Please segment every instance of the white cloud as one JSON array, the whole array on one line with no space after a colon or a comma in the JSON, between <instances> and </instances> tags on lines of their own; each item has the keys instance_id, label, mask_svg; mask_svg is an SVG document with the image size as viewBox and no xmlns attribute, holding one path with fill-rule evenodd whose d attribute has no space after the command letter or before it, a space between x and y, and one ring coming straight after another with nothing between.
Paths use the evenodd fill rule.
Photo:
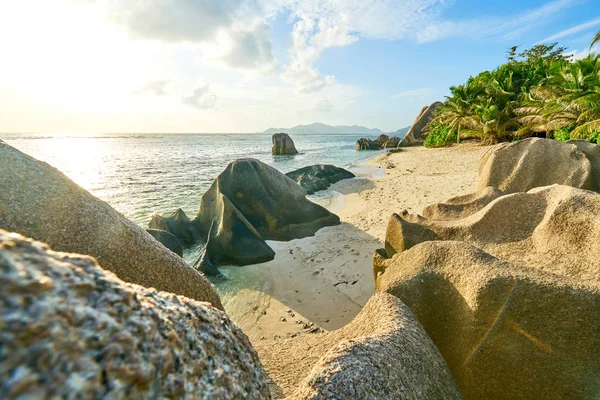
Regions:
<instances>
[{"instance_id":1,"label":"white cloud","mask_svg":"<svg viewBox=\"0 0 600 400\"><path fill-rule=\"evenodd\" d=\"M289 50L290 62L286 67L283 77L286 81L294 85L299 93L317 92L336 83L335 75L322 76L320 71L313 66L327 48L350 45L362 37L384 39L396 39L405 37L425 23L430 21L432 15L436 13L432 6L445 4L446 0L399 1L384 0L374 1L350 0L282 0L282 6L288 8L295 23L292 33L292 45Z\"/></svg>"},{"instance_id":2,"label":"white cloud","mask_svg":"<svg viewBox=\"0 0 600 400\"><path fill-rule=\"evenodd\" d=\"M573 60L579 60L583 59L587 57L591 54L595 54L599 53L600 47L600 45L597 45L592 48L588 48L583 50L575 50L567 53L568 55L572 55L573 56Z\"/></svg>"},{"instance_id":3,"label":"white cloud","mask_svg":"<svg viewBox=\"0 0 600 400\"><path fill-rule=\"evenodd\" d=\"M590 29L596 27L600 25L600 18L581 24L559 32L540 41L540 43L548 42L552 42L556 40Z\"/></svg>"},{"instance_id":4,"label":"white cloud","mask_svg":"<svg viewBox=\"0 0 600 400\"><path fill-rule=\"evenodd\" d=\"M452 0L273 0L272 3L289 10L294 25L292 33L292 44L289 50L290 62L286 67L283 77L286 81L296 86L298 93L304 93L318 91L335 83L335 75L324 76L313 66L327 48L352 44L361 38L391 40L404 39L422 43L457 37L468 39L505 40L514 39L541 24L546 23L561 12L580 0L554 0L534 9L519 14L488 18L481 18L455 21L445 20L442 16L443 10L455 2Z\"/></svg>"},{"instance_id":5,"label":"white cloud","mask_svg":"<svg viewBox=\"0 0 600 400\"><path fill-rule=\"evenodd\" d=\"M216 95L212 94L210 91L209 83L205 82L201 82L191 95L182 97L181 99L182 103L193 107L199 109L210 109L215 107L217 99Z\"/></svg>"},{"instance_id":6,"label":"white cloud","mask_svg":"<svg viewBox=\"0 0 600 400\"><path fill-rule=\"evenodd\" d=\"M259 18L243 22L237 22L232 25L231 29L225 30L221 30L216 36L214 40L205 42L201 44L202 58L207 64L228 69L239 69L264 73L271 73L277 66L277 62L273 56L269 25Z\"/></svg>"},{"instance_id":7,"label":"white cloud","mask_svg":"<svg viewBox=\"0 0 600 400\"><path fill-rule=\"evenodd\" d=\"M565 10L583 0L553 0L539 7L518 14L493 17L480 17L475 19L451 21L440 20L434 21L420 30L416 31L415 41L422 43L430 42L455 37L482 40L513 40L540 25L546 24Z\"/></svg>"},{"instance_id":8,"label":"white cloud","mask_svg":"<svg viewBox=\"0 0 600 400\"><path fill-rule=\"evenodd\" d=\"M166 96L172 92L172 85L170 81L166 80L157 80L149 82L149 83L134 91L133 94L148 94L158 96Z\"/></svg>"},{"instance_id":9,"label":"white cloud","mask_svg":"<svg viewBox=\"0 0 600 400\"><path fill-rule=\"evenodd\" d=\"M207 63L233 69L266 72L272 71L276 63L272 53L270 30L265 17L265 11L257 0L107 0L109 14L112 20L128 32L132 38L160 41L166 43L189 44L200 47Z\"/></svg>"}]
</instances>

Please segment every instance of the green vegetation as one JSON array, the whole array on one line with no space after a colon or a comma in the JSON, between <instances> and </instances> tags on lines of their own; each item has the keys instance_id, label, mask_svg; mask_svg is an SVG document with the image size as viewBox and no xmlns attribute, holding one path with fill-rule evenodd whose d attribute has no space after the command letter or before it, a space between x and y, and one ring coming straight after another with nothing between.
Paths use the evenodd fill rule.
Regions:
<instances>
[{"instance_id":1,"label":"green vegetation","mask_svg":"<svg viewBox=\"0 0 600 400\"><path fill-rule=\"evenodd\" d=\"M573 129L573 127L562 127L564 128L559 128L554 131L554 139L565 142L571 139L570 136Z\"/></svg>"},{"instance_id":2,"label":"green vegetation","mask_svg":"<svg viewBox=\"0 0 600 400\"><path fill-rule=\"evenodd\" d=\"M430 132L425 141L424 144L425 147L443 147L447 146L451 144L457 140L457 135L449 126L433 122L435 123L430 124Z\"/></svg>"},{"instance_id":3,"label":"green vegetation","mask_svg":"<svg viewBox=\"0 0 600 400\"><path fill-rule=\"evenodd\" d=\"M572 61L570 55L565 54L566 49L553 44L541 44L519 53L516 46L509 50L507 62L494 71L484 71L461 85L450 88L451 92L444 105L438 109L432 125L432 134L438 135L430 140L429 145L447 145L453 142L452 137L457 141L473 137L488 143L517 140L533 136L555 138L561 140L584 139L596 142L600 137L600 55L591 55L582 60ZM441 141L442 132L446 133L447 140Z\"/></svg>"}]
</instances>

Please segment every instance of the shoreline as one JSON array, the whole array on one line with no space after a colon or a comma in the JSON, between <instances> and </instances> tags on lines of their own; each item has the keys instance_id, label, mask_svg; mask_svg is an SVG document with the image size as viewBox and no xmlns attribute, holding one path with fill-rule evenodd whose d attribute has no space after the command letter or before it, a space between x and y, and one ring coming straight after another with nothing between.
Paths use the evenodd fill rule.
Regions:
<instances>
[{"instance_id":1,"label":"shoreline","mask_svg":"<svg viewBox=\"0 0 600 400\"><path fill-rule=\"evenodd\" d=\"M321 229L314 236L285 242L267 241L276 253L275 259L266 263L242 267L225 267L224 270L243 268L235 272L234 290L220 294L227 313L252 341L285 338L317 331L317 326L328 332L341 328L353 319L375 291L372 269L372 253L383 246L388 217L405 209L413 213L420 213L425 206L476 190L477 162L488 147L467 145L457 147L434 149L411 147L397 153L381 153L365 159L359 167L373 168L381 173L362 176L338 182L327 189L337 199L329 204L342 221L340 225ZM246 286L248 282L253 282L251 287Z\"/></svg>"}]
</instances>

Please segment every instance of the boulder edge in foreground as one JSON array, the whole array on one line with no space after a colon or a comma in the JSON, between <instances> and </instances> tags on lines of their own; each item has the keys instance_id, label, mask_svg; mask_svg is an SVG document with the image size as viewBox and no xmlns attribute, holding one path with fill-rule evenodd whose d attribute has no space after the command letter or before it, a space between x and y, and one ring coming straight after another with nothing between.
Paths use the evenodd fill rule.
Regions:
<instances>
[{"instance_id":1,"label":"boulder edge in foreground","mask_svg":"<svg viewBox=\"0 0 600 400\"><path fill-rule=\"evenodd\" d=\"M209 393L217 398L270 398L266 376L258 358L247 337L224 313L205 303L123 282L112 273L102 269L93 258L76 254L52 252L45 244L0 230L0 290L4 299L0 303L0 340L3 355L0 359L0 391L8 398L34 397L38 398L188 398Z\"/></svg>"},{"instance_id":2,"label":"boulder edge in foreground","mask_svg":"<svg viewBox=\"0 0 600 400\"><path fill-rule=\"evenodd\" d=\"M61 172L44 162L39 161L0 141L0 216L0 229L18 233L46 243L55 250L94 256L103 267L113 272L122 280L211 303L216 307L222 309L220 298L208 280L200 273L185 263L185 261L156 241L150 234L115 210L110 205L94 196L73 182Z\"/></svg>"}]
</instances>

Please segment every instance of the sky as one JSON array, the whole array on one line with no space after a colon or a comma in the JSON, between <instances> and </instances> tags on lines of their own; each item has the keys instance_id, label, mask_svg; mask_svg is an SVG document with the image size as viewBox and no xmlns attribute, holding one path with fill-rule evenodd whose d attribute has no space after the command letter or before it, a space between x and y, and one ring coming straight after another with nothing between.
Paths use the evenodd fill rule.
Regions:
<instances>
[{"instance_id":1,"label":"sky","mask_svg":"<svg viewBox=\"0 0 600 400\"><path fill-rule=\"evenodd\" d=\"M259 132L271 127L287 127L318 122L334 125L361 125L390 132L410 125L423 106L444 98L451 87L484 70L494 69L505 61L507 48L516 44L525 49L539 43L558 41L578 58L587 56L589 44L600 27L600 0L538 0L153 0L0 0L0 132L109 132L212 133Z\"/></svg>"}]
</instances>

